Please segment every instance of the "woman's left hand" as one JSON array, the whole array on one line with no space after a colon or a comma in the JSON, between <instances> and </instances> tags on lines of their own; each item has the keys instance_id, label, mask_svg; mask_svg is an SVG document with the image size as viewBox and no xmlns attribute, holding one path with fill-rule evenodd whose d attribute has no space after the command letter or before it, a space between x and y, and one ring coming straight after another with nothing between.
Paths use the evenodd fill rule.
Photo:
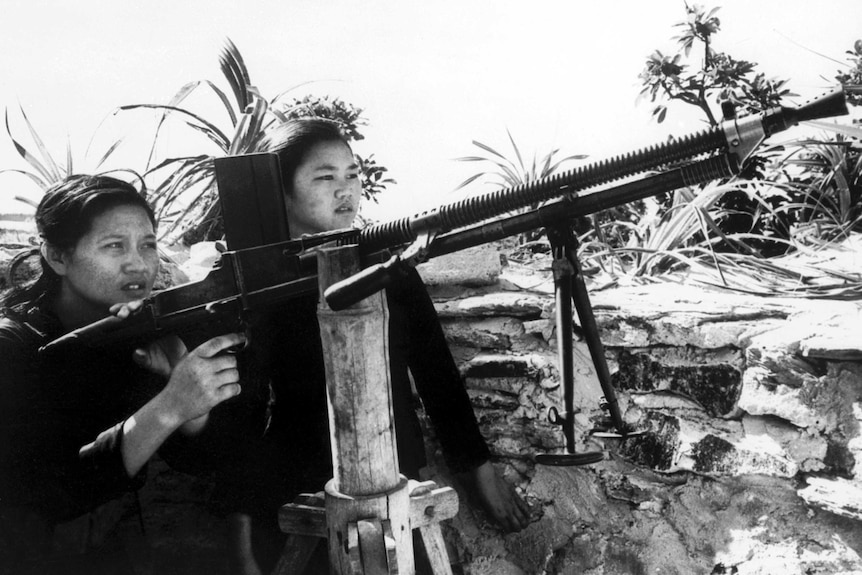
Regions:
<instances>
[{"instance_id":1,"label":"woman's left hand","mask_svg":"<svg viewBox=\"0 0 862 575\"><path fill-rule=\"evenodd\" d=\"M516 492L514 486L499 476L492 463L487 461L470 472L472 486L480 504L496 523L509 532L515 532L524 529L529 523L529 509L526 503Z\"/></svg>"},{"instance_id":2,"label":"woman's left hand","mask_svg":"<svg viewBox=\"0 0 862 575\"><path fill-rule=\"evenodd\" d=\"M133 300L135 301L114 304L109 309L109 313L121 319L125 319L138 310L143 304L143 300Z\"/></svg>"},{"instance_id":3,"label":"woman's left hand","mask_svg":"<svg viewBox=\"0 0 862 575\"><path fill-rule=\"evenodd\" d=\"M159 339L135 350L133 356L135 363L148 370L168 378L176 365L188 352L187 348L182 340L173 334ZM108 309L111 314L121 319L126 319L138 310L144 304L142 299L129 302L115 304Z\"/></svg>"},{"instance_id":4,"label":"woman's left hand","mask_svg":"<svg viewBox=\"0 0 862 575\"><path fill-rule=\"evenodd\" d=\"M174 368L189 351L183 341L177 335L167 335L143 347L136 349L133 354L133 360L139 365L150 371L169 378Z\"/></svg>"}]
</instances>

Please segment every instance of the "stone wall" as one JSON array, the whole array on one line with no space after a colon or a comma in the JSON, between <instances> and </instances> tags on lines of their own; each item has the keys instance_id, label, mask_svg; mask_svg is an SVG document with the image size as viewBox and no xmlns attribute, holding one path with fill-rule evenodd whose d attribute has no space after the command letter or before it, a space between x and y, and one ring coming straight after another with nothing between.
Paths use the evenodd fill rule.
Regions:
<instances>
[{"instance_id":1,"label":"stone wall","mask_svg":"<svg viewBox=\"0 0 862 575\"><path fill-rule=\"evenodd\" d=\"M574 348L577 450L604 451L605 460L585 467L552 467L533 464L536 453L565 452L562 429L547 422L549 407L564 408L558 379L551 262L540 257L530 265L502 264L497 250L486 248L426 263L420 268L431 290L497 465L531 504L533 522L523 533L503 535L463 499L460 514L445 527L451 556L469 574L689 574L862 573L862 302L761 298L667 282L643 286L588 287L625 423L642 434L625 439L602 439L590 431L606 427L607 414L600 406L603 398L586 345L577 340ZM452 483L429 432L436 467L429 474L440 483Z\"/></svg>"},{"instance_id":2,"label":"stone wall","mask_svg":"<svg viewBox=\"0 0 862 575\"><path fill-rule=\"evenodd\" d=\"M862 574L862 302L758 298L668 282L644 286L588 286L625 423L643 434L626 439L601 439L590 431L605 424L601 390L585 345L577 336L574 352L577 450L603 451L604 461L583 467L536 466L535 454L564 452L563 431L547 421L548 408L564 405L558 377L550 262L539 257L531 265L503 264L497 249L485 248L438 259L421 266L498 467L530 504L532 524L520 534L502 534L486 521L445 467L428 424L429 478L458 488L462 502L458 516L443 525L455 572L472 575L559 574ZM170 470L157 460L151 467L149 483L139 495L141 515L131 507L116 536L140 558L139 573L226 573L222 522L207 512L208 483Z\"/></svg>"}]
</instances>

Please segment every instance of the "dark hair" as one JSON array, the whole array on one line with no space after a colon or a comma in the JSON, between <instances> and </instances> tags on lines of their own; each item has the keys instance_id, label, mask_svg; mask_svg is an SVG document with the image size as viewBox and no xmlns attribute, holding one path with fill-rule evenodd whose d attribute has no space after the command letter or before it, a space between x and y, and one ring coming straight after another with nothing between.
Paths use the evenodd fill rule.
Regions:
<instances>
[{"instance_id":1,"label":"dark hair","mask_svg":"<svg viewBox=\"0 0 862 575\"><path fill-rule=\"evenodd\" d=\"M35 218L38 232L43 241L62 251L72 250L83 236L89 232L96 217L115 207L122 206L136 206L144 209L155 230L157 224L154 213L144 196L130 183L107 175L72 175L53 185L46 191L37 208ZM40 260L42 271L37 280L24 287L14 286L0 296L0 307L11 307L20 303L31 302L43 296L53 297L60 284L60 278L42 257Z\"/></svg>"},{"instance_id":2,"label":"dark hair","mask_svg":"<svg viewBox=\"0 0 862 575\"><path fill-rule=\"evenodd\" d=\"M340 142L350 148L349 143L336 122L318 118L300 118L289 120L280 124L268 132L255 147L257 152L273 152L278 154L283 185L287 194L291 194L293 178L296 170L301 164L308 152L316 145L323 142Z\"/></svg>"}]
</instances>

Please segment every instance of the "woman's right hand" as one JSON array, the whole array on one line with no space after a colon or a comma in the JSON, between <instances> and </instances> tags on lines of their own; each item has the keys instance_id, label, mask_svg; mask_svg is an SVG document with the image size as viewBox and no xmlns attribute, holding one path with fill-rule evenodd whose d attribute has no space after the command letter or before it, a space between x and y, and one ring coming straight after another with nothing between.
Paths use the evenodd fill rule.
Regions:
<instances>
[{"instance_id":1,"label":"woman's right hand","mask_svg":"<svg viewBox=\"0 0 862 575\"><path fill-rule=\"evenodd\" d=\"M214 407L223 401L240 393L239 375L235 353L226 353L228 349L243 345L247 337L241 333L232 333L212 338L187 353L180 352L174 345L167 346L168 352L160 359L167 360L171 367L168 382L161 394L169 411L173 413L179 423L182 424L205 415ZM163 352L165 347L160 348Z\"/></svg>"},{"instance_id":2,"label":"woman's right hand","mask_svg":"<svg viewBox=\"0 0 862 575\"><path fill-rule=\"evenodd\" d=\"M135 476L167 438L177 430L194 433L196 429L186 429L190 426L198 429L203 425L210 410L223 401L238 394L240 390L236 356L227 352L231 348L245 344L246 336L241 333L231 333L210 339L188 353L184 344L173 339L157 342L143 349L143 355L135 353L135 361L154 372L167 371L168 381L162 390L123 423L122 453L124 466L129 477Z\"/></svg>"}]
</instances>

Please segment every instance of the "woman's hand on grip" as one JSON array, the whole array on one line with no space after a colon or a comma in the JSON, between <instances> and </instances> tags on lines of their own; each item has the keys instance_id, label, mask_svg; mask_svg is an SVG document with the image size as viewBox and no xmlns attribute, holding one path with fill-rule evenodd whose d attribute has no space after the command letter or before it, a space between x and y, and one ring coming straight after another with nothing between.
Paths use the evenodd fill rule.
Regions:
<instances>
[{"instance_id":1,"label":"woman's hand on grip","mask_svg":"<svg viewBox=\"0 0 862 575\"><path fill-rule=\"evenodd\" d=\"M179 360L172 364L169 380L163 391L167 404L176 415L181 423L203 416L221 402L240 393L239 375L236 355L226 351L244 344L246 335L239 333L232 333L215 337L203 343L179 358L175 354L178 348L171 348L157 360Z\"/></svg>"}]
</instances>

